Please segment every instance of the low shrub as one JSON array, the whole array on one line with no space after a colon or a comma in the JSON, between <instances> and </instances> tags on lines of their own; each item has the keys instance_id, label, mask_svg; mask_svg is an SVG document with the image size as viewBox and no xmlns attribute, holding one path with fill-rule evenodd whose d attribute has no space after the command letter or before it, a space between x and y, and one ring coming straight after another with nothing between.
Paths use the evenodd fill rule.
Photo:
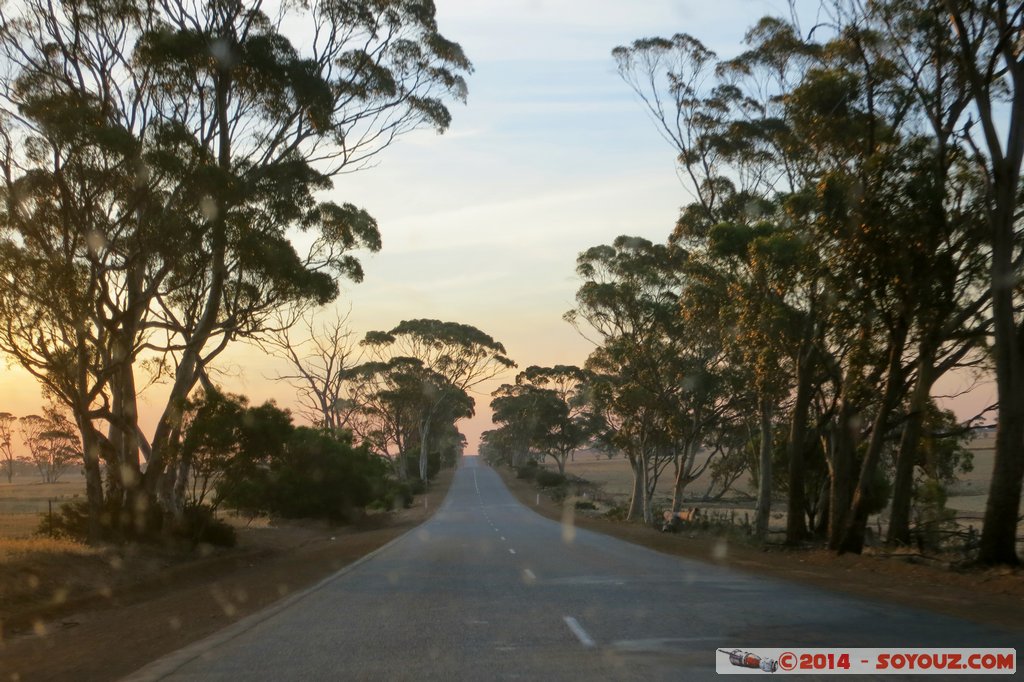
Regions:
<instances>
[{"instance_id":1,"label":"low shrub","mask_svg":"<svg viewBox=\"0 0 1024 682\"><path fill-rule=\"evenodd\" d=\"M211 507L190 505L184 509L183 520L172 529L164 529L165 517L159 509L154 509L148 516L148 532L131 534L135 540L158 541L169 537L186 540L194 544L204 543L217 546L232 547L236 544L236 535L233 527L215 518ZM87 501L83 500L75 500L64 503L53 515L52 520L44 513L36 531L37 535L49 535L83 542L88 539L89 525ZM124 540L126 533L115 526L113 513L108 511L101 516L101 533L104 538L110 540Z\"/></svg>"},{"instance_id":2,"label":"low shrub","mask_svg":"<svg viewBox=\"0 0 1024 682\"><path fill-rule=\"evenodd\" d=\"M232 526L216 518L212 509L205 506L189 506L185 508L183 521L174 531L174 536L190 541L194 546L202 543L222 547L234 547L237 541L235 530Z\"/></svg>"},{"instance_id":3,"label":"low shrub","mask_svg":"<svg viewBox=\"0 0 1024 682\"><path fill-rule=\"evenodd\" d=\"M538 485L542 487L554 487L566 485L567 481L565 476L556 472L543 469L537 471L535 479Z\"/></svg>"},{"instance_id":4,"label":"low shrub","mask_svg":"<svg viewBox=\"0 0 1024 682\"><path fill-rule=\"evenodd\" d=\"M607 510L604 515L607 518L611 520L621 521L626 519L628 512L628 508L623 505L616 505Z\"/></svg>"},{"instance_id":5,"label":"low shrub","mask_svg":"<svg viewBox=\"0 0 1024 682\"><path fill-rule=\"evenodd\" d=\"M578 510L596 510L597 508L595 504L589 500L577 500L575 503L575 508Z\"/></svg>"},{"instance_id":6,"label":"low shrub","mask_svg":"<svg viewBox=\"0 0 1024 682\"><path fill-rule=\"evenodd\" d=\"M537 470L537 466L521 466L515 468L517 479L529 480L533 480L536 478Z\"/></svg>"},{"instance_id":7,"label":"low shrub","mask_svg":"<svg viewBox=\"0 0 1024 682\"><path fill-rule=\"evenodd\" d=\"M412 504L414 496L410 482L400 481L388 481L384 491L376 501L371 506L375 508L386 510L391 510L401 508L408 509Z\"/></svg>"}]
</instances>

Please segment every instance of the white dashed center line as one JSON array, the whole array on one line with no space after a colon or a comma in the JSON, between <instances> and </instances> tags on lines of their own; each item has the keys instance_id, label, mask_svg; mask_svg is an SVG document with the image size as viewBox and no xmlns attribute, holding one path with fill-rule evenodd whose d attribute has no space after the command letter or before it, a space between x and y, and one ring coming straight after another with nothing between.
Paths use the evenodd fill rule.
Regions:
<instances>
[{"instance_id":1,"label":"white dashed center line","mask_svg":"<svg viewBox=\"0 0 1024 682\"><path fill-rule=\"evenodd\" d=\"M515 555L516 553L516 551L515 550L510 548L508 551L510 552L508 553Z\"/></svg>"}]
</instances>

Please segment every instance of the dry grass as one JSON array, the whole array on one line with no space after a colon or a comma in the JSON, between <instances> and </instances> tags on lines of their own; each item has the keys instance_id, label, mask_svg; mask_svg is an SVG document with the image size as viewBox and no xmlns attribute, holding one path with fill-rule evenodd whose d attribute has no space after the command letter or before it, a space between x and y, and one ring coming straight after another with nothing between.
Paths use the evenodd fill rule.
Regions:
<instances>
[{"instance_id":1,"label":"dry grass","mask_svg":"<svg viewBox=\"0 0 1024 682\"><path fill-rule=\"evenodd\" d=\"M632 488L632 473L628 461L623 457L609 458L603 454L597 455L588 452L577 454L575 461L566 462L566 474L577 476L593 483L599 487L603 497L611 499L620 504L628 502ZM664 505L671 502L674 483L674 474L670 465L660 476L656 490L655 505ZM711 477L706 473L686 487L683 495L688 498L700 498L707 490ZM734 485L733 491L746 492L743 480ZM727 497L733 497L732 492Z\"/></svg>"},{"instance_id":2,"label":"dry grass","mask_svg":"<svg viewBox=\"0 0 1024 682\"><path fill-rule=\"evenodd\" d=\"M43 555L90 556L98 554L99 550L94 547L68 539L43 537L27 538L0 538L0 562L23 558L32 555Z\"/></svg>"},{"instance_id":3,"label":"dry grass","mask_svg":"<svg viewBox=\"0 0 1024 682\"><path fill-rule=\"evenodd\" d=\"M56 515L61 504L85 495L84 479L80 475L69 473L62 480L54 484L42 484L37 477L16 476L13 483L0 482L0 539L31 536L40 525L41 515L47 513L50 502Z\"/></svg>"}]
</instances>

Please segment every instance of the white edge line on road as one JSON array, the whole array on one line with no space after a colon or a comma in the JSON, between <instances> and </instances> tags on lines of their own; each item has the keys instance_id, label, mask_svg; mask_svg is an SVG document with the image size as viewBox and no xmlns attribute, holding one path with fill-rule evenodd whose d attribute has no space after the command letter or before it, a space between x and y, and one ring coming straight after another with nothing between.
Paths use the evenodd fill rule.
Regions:
<instances>
[{"instance_id":1,"label":"white edge line on road","mask_svg":"<svg viewBox=\"0 0 1024 682\"><path fill-rule=\"evenodd\" d=\"M528 568L524 570L524 575L527 579L532 581L536 579L536 575Z\"/></svg>"},{"instance_id":2,"label":"white edge line on road","mask_svg":"<svg viewBox=\"0 0 1024 682\"><path fill-rule=\"evenodd\" d=\"M574 617L568 616L564 616L564 621L572 632L577 638L584 648L593 648L597 645Z\"/></svg>"},{"instance_id":3,"label":"white edge line on road","mask_svg":"<svg viewBox=\"0 0 1024 682\"><path fill-rule=\"evenodd\" d=\"M367 554L308 588L283 599L212 634L152 662L125 677L121 678L121 682L150 682L163 679L212 650L227 643L254 628L292 606L385 551L432 520L427 519L384 545Z\"/></svg>"},{"instance_id":4,"label":"white edge line on road","mask_svg":"<svg viewBox=\"0 0 1024 682\"><path fill-rule=\"evenodd\" d=\"M503 542L504 541L506 540L505 536L501 536L500 538Z\"/></svg>"},{"instance_id":5,"label":"white edge line on road","mask_svg":"<svg viewBox=\"0 0 1024 682\"><path fill-rule=\"evenodd\" d=\"M510 554L516 554L516 552L515 550L510 548L509 551Z\"/></svg>"}]
</instances>

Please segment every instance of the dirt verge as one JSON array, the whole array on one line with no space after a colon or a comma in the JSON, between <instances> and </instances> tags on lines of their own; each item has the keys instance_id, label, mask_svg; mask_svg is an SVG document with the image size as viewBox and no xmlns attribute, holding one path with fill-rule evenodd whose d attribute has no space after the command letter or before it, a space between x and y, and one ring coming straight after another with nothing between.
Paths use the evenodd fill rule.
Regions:
<instances>
[{"instance_id":1,"label":"dirt verge","mask_svg":"<svg viewBox=\"0 0 1024 682\"><path fill-rule=\"evenodd\" d=\"M242 533L238 550L140 572L138 581L125 580L103 591L53 605L39 605L35 611L22 607L14 617L5 613L10 624L0 642L0 680L25 681L48 680L116 680L158 658L213 633L287 595L306 588L387 543L423 522L441 505L451 483L454 471L445 469L425 495L417 497L412 508L374 517L372 523L335 529L319 524L289 524Z\"/></svg>"},{"instance_id":2,"label":"dirt verge","mask_svg":"<svg viewBox=\"0 0 1024 682\"><path fill-rule=\"evenodd\" d=\"M678 534L662 533L639 524L613 520L573 510L572 517L576 525L612 536L662 552L749 572L953 616L976 622L1024 632L1024 571L1005 569L952 570L921 558L879 553L838 556L822 549L759 548L709 532L688 530ZM520 502L548 518L562 522L567 505L539 492L532 482L517 479L512 471L500 466L497 471Z\"/></svg>"}]
</instances>

